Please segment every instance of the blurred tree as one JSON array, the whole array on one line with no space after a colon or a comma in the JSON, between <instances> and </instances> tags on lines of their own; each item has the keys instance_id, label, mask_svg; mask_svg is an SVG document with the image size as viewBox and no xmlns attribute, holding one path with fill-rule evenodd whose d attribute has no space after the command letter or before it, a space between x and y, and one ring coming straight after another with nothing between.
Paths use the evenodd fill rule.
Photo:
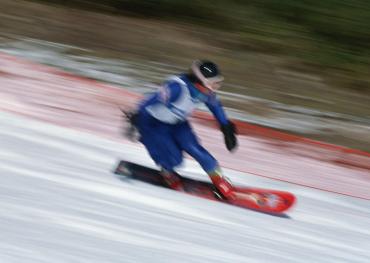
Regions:
<instances>
[{"instance_id":1,"label":"blurred tree","mask_svg":"<svg viewBox=\"0 0 370 263\"><path fill-rule=\"evenodd\" d=\"M367 71L369 71L370 61L370 0L283 0L215 0L211 1L203 0L104 0L100 1L86 0L38 0L65 5L71 5L88 9L101 10L121 14L171 20L208 26L234 33L239 36L239 48L246 50L251 49L269 53L279 53L300 59L305 63L343 70L355 74L357 79L361 76L368 82Z\"/></svg>"}]
</instances>

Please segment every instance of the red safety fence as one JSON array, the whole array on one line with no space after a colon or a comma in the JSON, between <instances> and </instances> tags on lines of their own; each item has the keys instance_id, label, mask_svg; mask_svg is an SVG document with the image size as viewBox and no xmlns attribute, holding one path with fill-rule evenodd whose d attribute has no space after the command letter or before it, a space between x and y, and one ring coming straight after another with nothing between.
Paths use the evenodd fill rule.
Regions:
<instances>
[{"instance_id":1,"label":"red safety fence","mask_svg":"<svg viewBox=\"0 0 370 263\"><path fill-rule=\"evenodd\" d=\"M328 161L340 164L352 166L365 169L370 169L370 153L337 145L331 144L284 132L239 120L233 120L237 128L239 134L244 135L259 136L275 140L280 147L288 148L292 149L290 151L296 154L324 161ZM210 114L203 112L196 112L194 116L195 117L202 120L207 120L203 123L211 123L213 127L218 124Z\"/></svg>"}]
</instances>

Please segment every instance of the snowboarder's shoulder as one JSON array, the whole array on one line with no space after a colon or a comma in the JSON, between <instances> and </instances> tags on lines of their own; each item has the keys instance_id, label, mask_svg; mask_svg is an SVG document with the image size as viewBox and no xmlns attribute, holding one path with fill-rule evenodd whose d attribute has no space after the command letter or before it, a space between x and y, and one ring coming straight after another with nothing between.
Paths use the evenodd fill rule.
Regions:
<instances>
[{"instance_id":1,"label":"snowboarder's shoulder","mask_svg":"<svg viewBox=\"0 0 370 263\"><path fill-rule=\"evenodd\" d=\"M187 84L178 76L169 76L165 81L162 87L162 96L168 99L172 102L176 101L180 96L183 92L183 86Z\"/></svg>"}]
</instances>

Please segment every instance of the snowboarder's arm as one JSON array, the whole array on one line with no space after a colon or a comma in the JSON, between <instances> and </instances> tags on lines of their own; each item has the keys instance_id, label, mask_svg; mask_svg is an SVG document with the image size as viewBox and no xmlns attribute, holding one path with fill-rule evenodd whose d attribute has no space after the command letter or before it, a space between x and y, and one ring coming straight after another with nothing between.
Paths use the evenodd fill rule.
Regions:
<instances>
[{"instance_id":1,"label":"snowboarder's arm","mask_svg":"<svg viewBox=\"0 0 370 263\"><path fill-rule=\"evenodd\" d=\"M177 100L177 99L180 95L181 91L181 87L178 83L174 82L165 82L163 86L159 88L159 90L145 98L139 105L139 109L143 109L150 105L157 104L155 103L160 103L164 104L168 106L172 103Z\"/></svg>"},{"instance_id":2,"label":"snowboarder's arm","mask_svg":"<svg viewBox=\"0 0 370 263\"><path fill-rule=\"evenodd\" d=\"M205 104L208 108L213 114L215 118L216 118L220 125L225 125L229 122L228 121L226 114L220 101L215 95L212 95Z\"/></svg>"},{"instance_id":3,"label":"snowboarder's arm","mask_svg":"<svg viewBox=\"0 0 370 263\"><path fill-rule=\"evenodd\" d=\"M159 102L160 101L160 97L158 92L154 92L156 93L152 93L149 95L144 99L140 102L138 107L139 109L139 111L144 109L148 106Z\"/></svg>"},{"instance_id":4,"label":"snowboarder's arm","mask_svg":"<svg viewBox=\"0 0 370 263\"><path fill-rule=\"evenodd\" d=\"M228 119L221 103L217 98L216 96L212 96L206 103L206 104L209 109L213 114L219 123L220 124L220 128L224 136L225 145L229 151L236 149L237 145L236 130L235 125L230 121Z\"/></svg>"}]
</instances>

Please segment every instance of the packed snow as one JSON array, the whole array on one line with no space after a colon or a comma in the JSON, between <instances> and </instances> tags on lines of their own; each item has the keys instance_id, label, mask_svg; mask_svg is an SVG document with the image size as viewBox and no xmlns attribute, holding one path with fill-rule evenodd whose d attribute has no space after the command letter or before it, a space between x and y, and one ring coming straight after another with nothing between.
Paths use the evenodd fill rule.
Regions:
<instances>
[{"instance_id":1,"label":"packed snow","mask_svg":"<svg viewBox=\"0 0 370 263\"><path fill-rule=\"evenodd\" d=\"M88 263L117 262L213 262L250 262L288 262L343 263L370 262L370 201L359 199L276 181L227 169L225 171L231 179L239 184L273 188L293 192L298 198L297 204L281 218L195 197L133 180L120 178L111 172L119 160L123 159L154 167L144 148L138 144L115 140L26 118L13 114L0 112L0 263L39 263L84 262ZM187 159L180 170L182 174L207 180L206 176L194 161Z\"/></svg>"}]
</instances>

